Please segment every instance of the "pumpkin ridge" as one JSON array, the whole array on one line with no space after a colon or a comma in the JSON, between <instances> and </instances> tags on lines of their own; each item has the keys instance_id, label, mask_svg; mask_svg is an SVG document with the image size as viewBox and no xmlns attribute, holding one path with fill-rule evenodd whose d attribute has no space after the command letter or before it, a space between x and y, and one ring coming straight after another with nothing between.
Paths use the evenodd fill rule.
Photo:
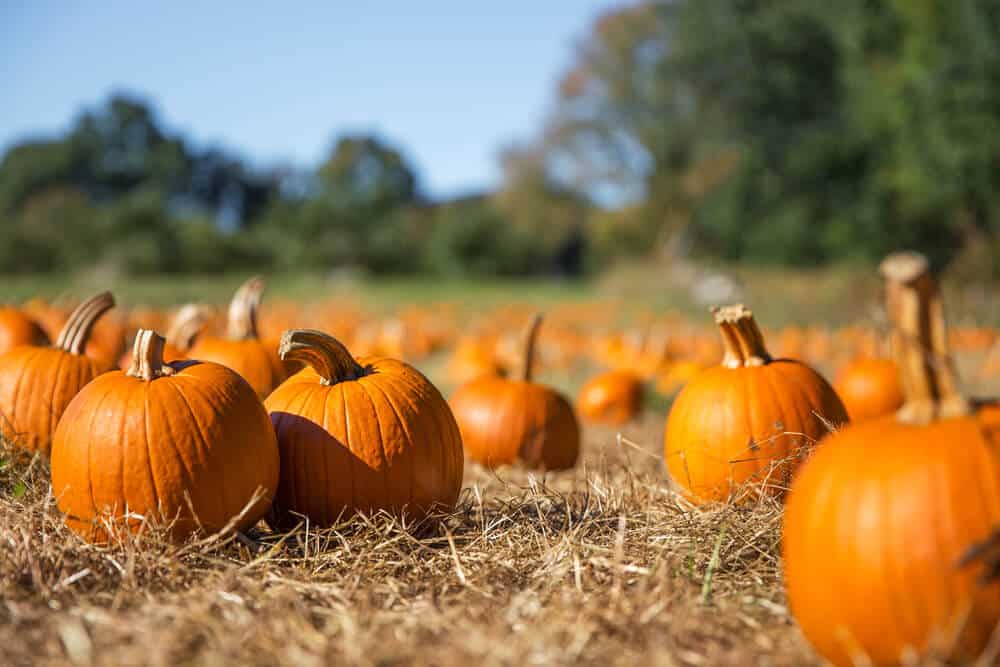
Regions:
<instances>
[{"instance_id":1,"label":"pumpkin ridge","mask_svg":"<svg viewBox=\"0 0 1000 667\"><path fill-rule=\"evenodd\" d=\"M355 454L350 442L350 413L348 410L346 392L343 387L340 387L340 392L343 403L344 439L344 444L348 451L349 455L349 476L351 480L351 507L357 507L355 461ZM366 511L365 508L360 508Z\"/></svg>"},{"instance_id":2,"label":"pumpkin ridge","mask_svg":"<svg viewBox=\"0 0 1000 667\"><path fill-rule=\"evenodd\" d=\"M332 392L329 385L320 384L317 389L309 389L309 398L304 405L308 405L311 401L313 393L320 393L320 398L323 405L323 414L321 424L323 430L329 433L329 405ZM329 445L322 448L323 469L326 479L332 479L333 477L329 460L330 450ZM324 518L328 518L332 513L329 497L327 494L324 498L323 509Z\"/></svg>"},{"instance_id":3,"label":"pumpkin ridge","mask_svg":"<svg viewBox=\"0 0 1000 667\"><path fill-rule=\"evenodd\" d=\"M385 402L389 407L399 426L400 430L409 441L414 442L406 426L406 422L401 417L398 408L391 399L387 391L376 383L365 383L371 384L373 389L377 389L382 395ZM408 487L406 506L412 506L414 489L413 488L414 471L415 467L414 457L411 452L406 458L409 464L409 474L407 475Z\"/></svg>"},{"instance_id":4,"label":"pumpkin ridge","mask_svg":"<svg viewBox=\"0 0 1000 667\"><path fill-rule=\"evenodd\" d=\"M823 402L818 395L810 395L808 388L801 379L783 371L781 365L769 364L765 373L768 379L769 386L781 413L782 434L776 437L782 437L783 461L778 462L784 467L782 481L787 492L794 469L792 458L802 458L804 451L816 443L811 434L811 420L817 419L811 410L804 414L799 402L804 402L809 405L819 407ZM775 385L776 378L771 376L772 372L797 390L797 395L788 397L787 405L782 400L784 395ZM790 425L787 420L793 416L797 423ZM791 405L791 412L786 408Z\"/></svg>"},{"instance_id":5,"label":"pumpkin ridge","mask_svg":"<svg viewBox=\"0 0 1000 667\"><path fill-rule=\"evenodd\" d=\"M202 463L208 458L204 455L210 448L201 423L185 395L175 383L169 383L174 392L185 406L194 425L194 431L197 435L198 443L194 450L201 455ZM225 480L226 465L221 465L214 471L217 476L214 485L219 492L214 495L220 499L220 516L225 516L225 509L228 505ZM190 466L177 451L192 482L194 485L194 475L191 469L197 466ZM208 398L203 396L204 400L211 405L215 406ZM247 498L244 502L250 501ZM168 419L166 423L171 423Z\"/></svg>"},{"instance_id":6,"label":"pumpkin ridge","mask_svg":"<svg viewBox=\"0 0 1000 667\"><path fill-rule=\"evenodd\" d=\"M19 439L22 434L18 432L19 428L15 423L19 410L18 399L20 396L20 389L25 376L33 366L29 363L38 352L36 349L29 348L24 358L19 359L20 365L13 393L11 414L7 419L10 425L15 439Z\"/></svg>"},{"instance_id":7,"label":"pumpkin ridge","mask_svg":"<svg viewBox=\"0 0 1000 667\"><path fill-rule=\"evenodd\" d=\"M101 509L98 504L94 495L93 480L93 457L94 423L99 413L101 407L111 393L110 387L103 394L97 404L97 409L92 412L87 434L87 473L86 477L94 516L97 518Z\"/></svg>"},{"instance_id":8,"label":"pumpkin ridge","mask_svg":"<svg viewBox=\"0 0 1000 667\"><path fill-rule=\"evenodd\" d=\"M400 391L396 397L405 404L409 411L414 415L420 415L419 407L409 398L409 392L416 392L422 390L421 386L406 373L403 367L408 365L400 363L400 372L396 377L405 387L407 391ZM437 438L426 437L427 427L422 419L417 419L413 422L421 430L415 433L407 432L411 442L418 447L415 451L426 453L427 448L431 447L432 443L440 445ZM416 487L411 481L410 498L408 504L411 507L415 506ZM411 456L411 465L416 471L416 456ZM415 475L411 475L411 480L415 480ZM394 409L398 408L393 400ZM405 422L400 419L401 426ZM382 389L386 393L387 397L389 393ZM439 466L441 457L439 456Z\"/></svg>"},{"instance_id":9,"label":"pumpkin ridge","mask_svg":"<svg viewBox=\"0 0 1000 667\"><path fill-rule=\"evenodd\" d=\"M442 402L447 403L434 386L418 371L407 364L400 364L404 370L409 369L423 380L423 384L420 384L419 380L409 372L401 372L398 376L411 392L424 392L430 390L437 393L437 398ZM437 438L427 438L426 440L437 445L439 462L438 472L441 476L445 476L448 467L445 460L447 456L444 444ZM439 420L440 416L437 411L431 411L435 426L441 436L445 435L449 429L441 429L442 424ZM406 398L407 402L415 413L419 412L413 402Z\"/></svg>"},{"instance_id":10,"label":"pumpkin ridge","mask_svg":"<svg viewBox=\"0 0 1000 667\"><path fill-rule=\"evenodd\" d=\"M390 497L390 486L388 477L389 473L389 468L388 457L386 453L378 412L373 399L364 384L358 383L360 393L365 395L372 410L373 419L377 435L378 447L381 456L382 464L382 473L384 492L384 497Z\"/></svg>"}]
</instances>

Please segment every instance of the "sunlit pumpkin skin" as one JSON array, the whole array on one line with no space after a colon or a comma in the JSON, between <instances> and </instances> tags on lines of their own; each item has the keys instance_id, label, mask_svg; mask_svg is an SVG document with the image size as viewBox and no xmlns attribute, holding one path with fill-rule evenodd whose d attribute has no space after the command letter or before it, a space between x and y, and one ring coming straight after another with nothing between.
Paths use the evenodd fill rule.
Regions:
<instances>
[{"instance_id":1,"label":"sunlit pumpkin skin","mask_svg":"<svg viewBox=\"0 0 1000 667\"><path fill-rule=\"evenodd\" d=\"M530 326L526 341L522 375L520 379L485 377L474 380L461 388L449 400L459 426L466 454L472 460L491 468L521 462L525 467L555 470L572 468L576 464L580 450L580 431L576 416L569 401L554 389L532 381L531 372L536 340L541 318L537 316Z\"/></svg>"},{"instance_id":2,"label":"sunlit pumpkin skin","mask_svg":"<svg viewBox=\"0 0 1000 667\"><path fill-rule=\"evenodd\" d=\"M113 364L83 354L88 339L96 321L115 304L110 293L102 293L81 304L67 320L54 345L50 346L25 346L15 347L0 357L0 432L6 440L24 449L49 454L52 436L61 416L73 397L88 383L102 373L112 370Z\"/></svg>"},{"instance_id":3,"label":"sunlit pumpkin skin","mask_svg":"<svg viewBox=\"0 0 1000 667\"><path fill-rule=\"evenodd\" d=\"M945 328L937 289L922 257L907 253L891 256L882 264L895 334L894 355L901 370L906 399L898 414L847 426L822 443L795 479L784 512L784 577L790 607L805 636L822 656L836 665L872 664L879 665L924 664L918 659L927 654L965 664L980 654L1000 622L1000 583L983 581L984 563L963 558L1000 525L1000 407L974 408L957 392L957 379L946 346Z\"/></svg>"},{"instance_id":4,"label":"sunlit pumpkin skin","mask_svg":"<svg viewBox=\"0 0 1000 667\"><path fill-rule=\"evenodd\" d=\"M792 474L810 448L829 431L830 426L848 422L846 411L833 389L819 373L799 361L771 358L751 312L742 305L715 309L715 319L722 332L725 350L722 364L702 371L685 385L671 407L665 430L665 462L672 479L693 502L749 502L763 494L779 498L785 492Z\"/></svg>"},{"instance_id":5,"label":"sunlit pumpkin skin","mask_svg":"<svg viewBox=\"0 0 1000 667\"><path fill-rule=\"evenodd\" d=\"M43 328L33 319L17 308L6 306L0 308L0 354L5 353L11 349L22 345L41 346L47 346L50 341Z\"/></svg>"},{"instance_id":6,"label":"sunlit pumpkin skin","mask_svg":"<svg viewBox=\"0 0 1000 667\"><path fill-rule=\"evenodd\" d=\"M274 524L289 529L307 516L313 526L326 526L351 513L382 510L418 518L435 509L453 509L460 492L464 465L460 435L451 411L438 390L420 372L402 361L381 357L355 358L335 339L319 331L293 330L284 333L280 347L281 359L309 365L280 385L265 402L277 435L281 457L281 477L274 506Z\"/></svg>"},{"instance_id":7,"label":"sunlit pumpkin skin","mask_svg":"<svg viewBox=\"0 0 1000 667\"><path fill-rule=\"evenodd\" d=\"M644 385L641 379L633 372L622 370L611 370L597 375L586 382L580 389L576 403L579 414L586 421L611 425L622 425L638 417L641 413L644 396Z\"/></svg>"},{"instance_id":8,"label":"sunlit pumpkin skin","mask_svg":"<svg viewBox=\"0 0 1000 667\"><path fill-rule=\"evenodd\" d=\"M898 367L893 361L886 359L859 359L844 366L835 377L834 388L844 404L851 421L861 421L892 414L903 405L903 396Z\"/></svg>"},{"instance_id":9,"label":"sunlit pumpkin skin","mask_svg":"<svg viewBox=\"0 0 1000 667\"><path fill-rule=\"evenodd\" d=\"M228 527L240 531L256 523L268 510L278 482L279 460L275 436L265 409L249 385L233 371L208 361L166 363L162 360L162 338L145 329L137 337L132 368L101 375L81 391L68 406L54 436L51 463L53 492L70 528L90 541L103 542L118 528L138 529L142 523L136 514L167 527L174 541L182 541L198 531L213 533Z\"/></svg>"},{"instance_id":10,"label":"sunlit pumpkin skin","mask_svg":"<svg viewBox=\"0 0 1000 667\"><path fill-rule=\"evenodd\" d=\"M260 339L257 328L257 315L264 287L264 280L255 277L246 282L237 292L230 305L227 336L223 337L202 336L197 339L188 353L189 358L219 363L235 371L245 379L262 399L268 396L271 392L287 375L274 345Z\"/></svg>"}]
</instances>

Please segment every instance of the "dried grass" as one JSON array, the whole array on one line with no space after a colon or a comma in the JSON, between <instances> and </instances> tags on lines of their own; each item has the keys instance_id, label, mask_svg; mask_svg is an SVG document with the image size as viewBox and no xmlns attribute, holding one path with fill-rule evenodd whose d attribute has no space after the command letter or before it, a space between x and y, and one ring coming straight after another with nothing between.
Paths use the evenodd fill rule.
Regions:
<instances>
[{"instance_id":1,"label":"dried grass","mask_svg":"<svg viewBox=\"0 0 1000 667\"><path fill-rule=\"evenodd\" d=\"M179 547L167 544L154 529L106 549L87 545L65 529L53 503L44 462L0 450L0 622L3 665L397 665L649 664L668 665L818 665L784 607L779 572L780 507L767 499L752 507L721 506L706 511L693 508L668 488L660 454L662 418L654 416L617 437L613 430L589 429L585 461L576 472L543 477L516 469L493 473L467 465L466 488L456 512L409 525L386 515L352 517L324 531L305 525L289 534L275 535L262 526L248 536L209 539Z\"/></svg>"}]
</instances>

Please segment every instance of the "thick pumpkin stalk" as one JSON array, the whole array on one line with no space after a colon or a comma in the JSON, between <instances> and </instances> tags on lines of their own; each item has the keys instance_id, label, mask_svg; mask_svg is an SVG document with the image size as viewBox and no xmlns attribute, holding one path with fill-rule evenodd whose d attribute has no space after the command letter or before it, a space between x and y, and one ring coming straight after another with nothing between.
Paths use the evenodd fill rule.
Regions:
<instances>
[{"instance_id":1,"label":"thick pumpkin stalk","mask_svg":"<svg viewBox=\"0 0 1000 667\"><path fill-rule=\"evenodd\" d=\"M192 347L194 340L203 329L209 317L209 307L194 303L185 305L178 310L165 337L167 341L177 349L186 352Z\"/></svg>"},{"instance_id":2,"label":"thick pumpkin stalk","mask_svg":"<svg viewBox=\"0 0 1000 667\"><path fill-rule=\"evenodd\" d=\"M533 375L533 369L539 331L544 317L540 312L534 315L525 334L524 343L524 349L522 373L522 380L526 382L531 382Z\"/></svg>"},{"instance_id":3,"label":"thick pumpkin stalk","mask_svg":"<svg viewBox=\"0 0 1000 667\"><path fill-rule=\"evenodd\" d=\"M311 366L321 378L323 385L331 385L346 381L356 380L365 374L365 369L360 366L345 346L336 339L322 331L303 329L285 331L280 341L279 354L282 361L294 361Z\"/></svg>"},{"instance_id":4,"label":"thick pumpkin stalk","mask_svg":"<svg viewBox=\"0 0 1000 667\"><path fill-rule=\"evenodd\" d=\"M134 341L132 361L126 372L128 376L146 381L150 381L158 377L168 376L174 373L173 368L163 362L163 348L166 340L154 331L142 329L137 333Z\"/></svg>"},{"instance_id":5,"label":"thick pumpkin stalk","mask_svg":"<svg viewBox=\"0 0 1000 667\"><path fill-rule=\"evenodd\" d=\"M265 285L263 278L257 276L250 279L239 288L231 301L228 313L228 337L232 340L255 340L259 338L258 331L258 313Z\"/></svg>"},{"instance_id":6,"label":"thick pumpkin stalk","mask_svg":"<svg viewBox=\"0 0 1000 667\"><path fill-rule=\"evenodd\" d=\"M926 424L936 419L965 416L971 413L970 404L960 392L957 372L947 345L947 331L939 287L924 256L917 253L904 252L891 255L882 262L880 270L886 284L886 308L892 328L891 340L894 357L900 370L905 401L896 418L903 423Z\"/></svg>"},{"instance_id":7,"label":"thick pumpkin stalk","mask_svg":"<svg viewBox=\"0 0 1000 667\"><path fill-rule=\"evenodd\" d=\"M764 339L751 311L741 304L713 308L712 312L722 335L724 355L722 365L728 368L736 368L760 366L769 363L772 359L766 347Z\"/></svg>"},{"instance_id":8,"label":"thick pumpkin stalk","mask_svg":"<svg viewBox=\"0 0 1000 667\"><path fill-rule=\"evenodd\" d=\"M57 337L55 347L73 354L82 355L90 336L97 321L104 313L115 306L115 301L110 292L102 292L79 305L71 314Z\"/></svg>"}]
</instances>

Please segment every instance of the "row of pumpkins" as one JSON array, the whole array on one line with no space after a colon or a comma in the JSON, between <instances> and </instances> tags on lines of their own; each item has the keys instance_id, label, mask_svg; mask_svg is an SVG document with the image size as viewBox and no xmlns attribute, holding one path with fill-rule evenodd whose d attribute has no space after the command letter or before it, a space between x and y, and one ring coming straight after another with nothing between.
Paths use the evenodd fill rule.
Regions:
<instances>
[{"instance_id":1,"label":"row of pumpkins","mask_svg":"<svg viewBox=\"0 0 1000 667\"><path fill-rule=\"evenodd\" d=\"M645 378L633 363L598 376L582 388L576 410L562 394L531 379L541 319L535 316L524 335L519 374L507 377L487 363L447 401L428 379L404 361L379 356L355 358L338 339L315 329L287 329L277 343L260 338L257 322L263 283L255 278L239 289L230 306L227 336L204 334L205 309L182 308L166 340L150 329L140 329L120 371L101 353L96 324L115 303L108 292L86 301L66 318L54 343L48 346L43 328L19 309L0 311L0 334L11 348L0 356L0 408L6 440L50 455L53 490L69 527L91 541L102 542L123 525L135 529L145 517L170 521L172 536L179 541L200 530L244 529L263 519L282 530L306 520L328 526L346 511L382 509L420 515L436 506L453 507L461 489L465 456L489 467L515 463L551 471L573 467L580 453L578 417L619 424L637 414ZM849 367L834 387L802 361L772 357L751 311L739 305L714 309L723 362L691 372L666 418L665 459L671 478L692 502L748 502L762 495L786 497L783 546L788 600L807 639L834 664L898 664L935 647L957 658L975 655L985 647L1000 620L1000 583L987 580L1000 555L990 553L991 536L1000 522L1000 408L970 402L959 393L937 284L922 256L902 252L882 262L894 360L862 361Z\"/></svg>"}]
</instances>

